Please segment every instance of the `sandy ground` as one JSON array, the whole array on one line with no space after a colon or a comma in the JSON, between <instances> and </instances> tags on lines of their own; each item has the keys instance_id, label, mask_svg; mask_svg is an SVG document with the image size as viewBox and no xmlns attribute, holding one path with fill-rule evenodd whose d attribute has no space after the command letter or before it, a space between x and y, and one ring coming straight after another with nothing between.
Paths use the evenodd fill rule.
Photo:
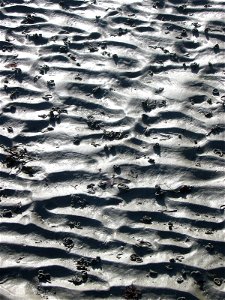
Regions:
<instances>
[{"instance_id":1,"label":"sandy ground","mask_svg":"<svg viewBox=\"0 0 225 300\"><path fill-rule=\"evenodd\" d=\"M0 116L0 299L90 299L225 300L225 200L224 196L225 176L225 125L224 121L225 101L224 82L225 68L225 1L175 0L147 1L117 0L113 1L83 0L5 0L0 7L0 77L1 83Z\"/></svg>"}]
</instances>

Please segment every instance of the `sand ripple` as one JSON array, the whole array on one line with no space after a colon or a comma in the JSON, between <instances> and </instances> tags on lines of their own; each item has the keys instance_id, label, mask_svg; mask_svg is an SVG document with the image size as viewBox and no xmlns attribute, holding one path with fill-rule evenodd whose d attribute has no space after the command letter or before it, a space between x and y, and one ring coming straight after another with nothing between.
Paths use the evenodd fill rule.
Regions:
<instances>
[{"instance_id":1,"label":"sand ripple","mask_svg":"<svg viewBox=\"0 0 225 300\"><path fill-rule=\"evenodd\" d=\"M224 118L225 97L224 90L224 75L225 7L223 1L183 1L179 0L155 1L35 0L7 0L1 3L0 45L1 108L0 151L1 166L0 173L0 254L0 299L166 299L188 300L197 299L224 300L225 294L224 169L225 165Z\"/></svg>"}]
</instances>

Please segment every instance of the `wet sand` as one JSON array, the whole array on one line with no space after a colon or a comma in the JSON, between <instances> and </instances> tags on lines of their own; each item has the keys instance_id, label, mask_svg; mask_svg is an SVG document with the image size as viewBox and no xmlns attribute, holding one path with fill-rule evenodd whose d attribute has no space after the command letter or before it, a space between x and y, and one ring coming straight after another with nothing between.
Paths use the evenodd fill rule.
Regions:
<instances>
[{"instance_id":1,"label":"wet sand","mask_svg":"<svg viewBox=\"0 0 225 300\"><path fill-rule=\"evenodd\" d=\"M134 1L121 0L107 1L12 0L0 3L0 73L1 77L0 124L0 299L96 299L225 300L225 200L224 196L225 176L225 125L224 121L225 103L224 79L225 1L190 0Z\"/></svg>"}]
</instances>

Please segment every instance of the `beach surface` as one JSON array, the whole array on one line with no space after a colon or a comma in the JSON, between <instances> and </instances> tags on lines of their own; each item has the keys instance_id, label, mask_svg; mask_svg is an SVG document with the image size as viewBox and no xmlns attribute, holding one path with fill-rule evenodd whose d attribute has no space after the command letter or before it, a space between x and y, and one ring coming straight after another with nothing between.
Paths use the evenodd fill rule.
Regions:
<instances>
[{"instance_id":1,"label":"beach surface","mask_svg":"<svg viewBox=\"0 0 225 300\"><path fill-rule=\"evenodd\" d=\"M114 0L110 1L86 0L5 0L0 2L0 264L0 300L46 299L55 300L94 299L197 300L225 300L225 134L225 2L221 0L169 0L153 1Z\"/></svg>"}]
</instances>

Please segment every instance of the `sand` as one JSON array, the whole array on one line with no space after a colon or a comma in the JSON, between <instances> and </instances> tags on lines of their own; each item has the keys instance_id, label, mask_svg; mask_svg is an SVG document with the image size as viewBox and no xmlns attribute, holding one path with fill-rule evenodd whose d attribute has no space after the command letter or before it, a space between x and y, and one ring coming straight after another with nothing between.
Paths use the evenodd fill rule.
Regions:
<instances>
[{"instance_id":1,"label":"sand","mask_svg":"<svg viewBox=\"0 0 225 300\"><path fill-rule=\"evenodd\" d=\"M225 103L224 80L225 2L217 0L171 0L151 1L115 0L111 1L79 0L62 1L56 0L3 0L0 7L0 67L1 83L0 118L0 299L96 299L225 300L225 239L224 212L225 160L224 117Z\"/></svg>"}]
</instances>

